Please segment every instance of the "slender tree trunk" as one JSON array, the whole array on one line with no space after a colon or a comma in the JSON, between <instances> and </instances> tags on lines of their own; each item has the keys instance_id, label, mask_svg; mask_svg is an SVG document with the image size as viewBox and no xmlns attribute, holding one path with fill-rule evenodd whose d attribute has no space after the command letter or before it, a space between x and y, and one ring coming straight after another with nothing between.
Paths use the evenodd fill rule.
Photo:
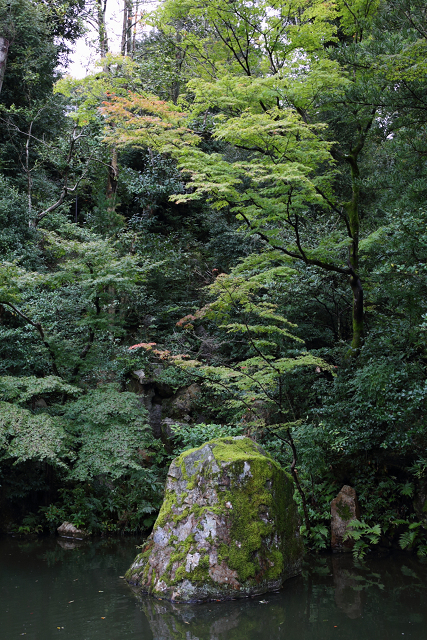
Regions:
<instances>
[{"instance_id":1,"label":"slender tree trunk","mask_svg":"<svg viewBox=\"0 0 427 640\"><path fill-rule=\"evenodd\" d=\"M297 452L290 428L288 427L286 431L287 433L287 440L280 437L279 438L286 442L291 449L292 453L292 461L290 467L290 471L301 499L302 503L304 518L307 534L311 536L311 527L307 504L306 496L303 488L299 480L296 468L297 460ZM279 404L280 408L279 413L279 422L283 424L285 421L286 414L283 406L284 396L285 396L295 422L297 417L296 417L292 401L291 400L283 385L283 381L281 375L279 375Z\"/></svg>"},{"instance_id":2,"label":"slender tree trunk","mask_svg":"<svg viewBox=\"0 0 427 640\"><path fill-rule=\"evenodd\" d=\"M27 177L27 189L28 207L29 219L32 220L32 175L30 167L30 143L32 132L33 120L30 124L28 132L26 145L25 166L25 170Z\"/></svg>"},{"instance_id":3,"label":"slender tree trunk","mask_svg":"<svg viewBox=\"0 0 427 640\"><path fill-rule=\"evenodd\" d=\"M353 297L353 314L352 321L353 333L351 347L355 355L359 353L361 347L363 342L364 332L364 311L363 290L360 278L356 273L355 275L350 277L350 285L352 289Z\"/></svg>"},{"instance_id":4,"label":"slender tree trunk","mask_svg":"<svg viewBox=\"0 0 427 640\"><path fill-rule=\"evenodd\" d=\"M351 239L349 246L349 267L351 272L350 277L350 284L353 296L352 325L352 332L351 355L358 355L363 342L364 330L364 310L363 289L359 273L359 231L360 227L359 208L360 189L359 184L359 179L360 175L357 158L358 152L356 151L349 154L346 159L350 166L352 183L352 199L344 205L347 214Z\"/></svg>"},{"instance_id":5,"label":"slender tree trunk","mask_svg":"<svg viewBox=\"0 0 427 640\"><path fill-rule=\"evenodd\" d=\"M138 0L135 0L134 7L134 19L133 28L132 39L131 54L132 60L135 54L136 44L136 37L138 20L139 2Z\"/></svg>"},{"instance_id":6,"label":"slender tree trunk","mask_svg":"<svg viewBox=\"0 0 427 640\"><path fill-rule=\"evenodd\" d=\"M107 32L105 19L107 0L96 0L97 15L98 31L98 36L100 55L102 59L105 57L109 50Z\"/></svg>"},{"instance_id":7,"label":"slender tree trunk","mask_svg":"<svg viewBox=\"0 0 427 640\"><path fill-rule=\"evenodd\" d=\"M118 159L117 148L112 147L110 165L108 170L106 190L106 197L109 202L108 209L113 211L115 207L115 196L117 188L118 168ZM96 0L97 11L98 33L99 45L101 58L104 58L109 51L108 38L105 19L107 0ZM124 9L125 13L124 17L122 37L122 52L123 50L123 37L125 37L125 25L127 22L127 0L124 0ZM104 72L108 74L108 66L105 64L103 68Z\"/></svg>"},{"instance_id":8,"label":"slender tree trunk","mask_svg":"<svg viewBox=\"0 0 427 640\"><path fill-rule=\"evenodd\" d=\"M121 49L121 55L126 56L131 56L132 50L132 26L134 17L133 14L134 9L132 0L123 0L123 22L122 26Z\"/></svg>"},{"instance_id":9,"label":"slender tree trunk","mask_svg":"<svg viewBox=\"0 0 427 640\"><path fill-rule=\"evenodd\" d=\"M1 92L4 79L7 62L8 55L10 44L10 40L4 36L0 36L0 94Z\"/></svg>"},{"instance_id":10,"label":"slender tree trunk","mask_svg":"<svg viewBox=\"0 0 427 640\"><path fill-rule=\"evenodd\" d=\"M175 57L175 70L176 76L173 82L172 89L172 99L175 105L177 102L179 97L181 85L180 80L181 70L184 58L183 52L180 46L182 40L181 31L183 23L179 22L177 28L176 34Z\"/></svg>"},{"instance_id":11,"label":"slender tree trunk","mask_svg":"<svg viewBox=\"0 0 427 640\"><path fill-rule=\"evenodd\" d=\"M113 147L111 152L111 156L110 165L108 171L107 185L106 194L107 198L111 203L113 209L114 207L114 202L117 189L118 181L118 155L117 148Z\"/></svg>"},{"instance_id":12,"label":"slender tree trunk","mask_svg":"<svg viewBox=\"0 0 427 640\"><path fill-rule=\"evenodd\" d=\"M132 34L133 12L133 4L132 0L128 0L127 22L126 31L126 55L130 57L132 52Z\"/></svg>"},{"instance_id":13,"label":"slender tree trunk","mask_svg":"<svg viewBox=\"0 0 427 640\"><path fill-rule=\"evenodd\" d=\"M122 27L121 48L121 55L124 56L126 55L127 34L128 20L128 0L123 0L123 23Z\"/></svg>"}]
</instances>

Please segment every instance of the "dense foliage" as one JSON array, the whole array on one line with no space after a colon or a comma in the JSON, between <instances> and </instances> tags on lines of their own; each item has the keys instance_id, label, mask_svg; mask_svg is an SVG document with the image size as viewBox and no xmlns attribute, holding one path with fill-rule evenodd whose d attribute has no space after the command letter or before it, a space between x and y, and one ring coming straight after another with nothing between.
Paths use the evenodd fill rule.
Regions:
<instances>
[{"instance_id":1,"label":"dense foliage","mask_svg":"<svg viewBox=\"0 0 427 640\"><path fill-rule=\"evenodd\" d=\"M0 38L8 52L0 66L0 503L7 525L30 531L53 528L67 519L94 532L148 529L161 502L165 471L173 454L222 433L247 433L261 441L294 476L307 543L316 549L329 546L329 503L345 482L357 488L363 520L354 533L360 555L374 542L427 552L426 490L427 331L426 138L427 14L423 0L289 0L165 0L146 20L152 29L132 38L124 31L121 55L111 55L102 15L96 14L101 58L95 71L82 80L59 75L58 66L94 11L82 2L48 3L35 0L0 1Z\"/></svg>"}]
</instances>

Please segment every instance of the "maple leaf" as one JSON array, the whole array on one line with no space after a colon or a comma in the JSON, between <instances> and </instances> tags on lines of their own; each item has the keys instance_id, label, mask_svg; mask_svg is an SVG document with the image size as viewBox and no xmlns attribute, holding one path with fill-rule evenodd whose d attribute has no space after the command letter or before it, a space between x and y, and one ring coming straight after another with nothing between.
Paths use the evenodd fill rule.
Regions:
<instances>
[{"instance_id":1,"label":"maple leaf","mask_svg":"<svg viewBox=\"0 0 427 640\"><path fill-rule=\"evenodd\" d=\"M143 348L147 350L151 350L153 346L154 346L158 343L151 342L153 343L140 343L133 345L128 348L128 350L133 350L140 347Z\"/></svg>"}]
</instances>

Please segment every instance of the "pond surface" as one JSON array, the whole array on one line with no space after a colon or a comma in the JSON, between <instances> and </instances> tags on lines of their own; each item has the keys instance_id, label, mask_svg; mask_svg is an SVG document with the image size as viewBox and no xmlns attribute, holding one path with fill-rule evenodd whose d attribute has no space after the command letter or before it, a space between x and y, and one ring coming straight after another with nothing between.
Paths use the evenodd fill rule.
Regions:
<instances>
[{"instance_id":1,"label":"pond surface","mask_svg":"<svg viewBox=\"0 0 427 640\"><path fill-rule=\"evenodd\" d=\"M289 580L281 591L250 599L198 605L175 605L145 597L138 599L122 578L137 552L135 547L140 541L134 538L101 540L79 543L56 538L27 541L4 537L0 542L0 639L11 640L24 636L26 640L50 640L54 638L72 640L283 640L427 640L427 564L412 556L400 555L368 560L364 566L355 567L350 556L327 556L311 559L305 564L303 576Z\"/></svg>"}]
</instances>

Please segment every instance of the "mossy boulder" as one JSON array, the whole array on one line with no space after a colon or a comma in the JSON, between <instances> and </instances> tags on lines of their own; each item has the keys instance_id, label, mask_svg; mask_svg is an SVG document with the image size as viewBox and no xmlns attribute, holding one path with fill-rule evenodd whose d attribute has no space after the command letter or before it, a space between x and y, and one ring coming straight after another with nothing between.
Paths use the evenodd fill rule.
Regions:
<instances>
[{"instance_id":1,"label":"mossy boulder","mask_svg":"<svg viewBox=\"0 0 427 640\"><path fill-rule=\"evenodd\" d=\"M127 573L125 579L139 591L176 602L198 602L249 596L280 588L284 581L300 572L303 550L296 506L293 500L293 483L291 477L258 445L249 438L240 436L232 438L217 438L198 448L186 451L173 461L169 469L164 501L152 533Z\"/></svg>"}]
</instances>

